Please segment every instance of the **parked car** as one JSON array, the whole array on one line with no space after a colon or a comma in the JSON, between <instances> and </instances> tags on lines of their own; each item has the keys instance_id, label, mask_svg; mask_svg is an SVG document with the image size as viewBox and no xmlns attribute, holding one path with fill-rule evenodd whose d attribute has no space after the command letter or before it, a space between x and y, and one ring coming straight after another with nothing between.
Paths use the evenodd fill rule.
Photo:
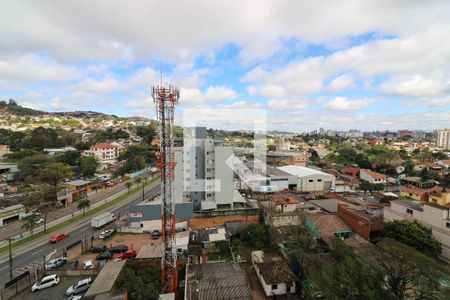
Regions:
<instances>
[{"instance_id":1,"label":"parked car","mask_svg":"<svg viewBox=\"0 0 450 300\"><path fill-rule=\"evenodd\" d=\"M135 258L137 254L135 250L134 249L130 249L122 253L117 257L121 259L126 259Z\"/></svg>"},{"instance_id":2,"label":"parked car","mask_svg":"<svg viewBox=\"0 0 450 300\"><path fill-rule=\"evenodd\" d=\"M59 284L60 280L59 276L55 274L51 274L53 275L46 276L44 277L39 281L34 284L31 289L32 292L39 290L41 290Z\"/></svg>"},{"instance_id":3,"label":"parked car","mask_svg":"<svg viewBox=\"0 0 450 300\"><path fill-rule=\"evenodd\" d=\"M38 219L35 223L37 225L39 225L45 222L45 219L43 218Z\"/></svg>"},{"instance_id":4,"label":"parked car","mask_svg":"<svg viewBox=\"0 0 450 300\"><path fill-rule=\"evenodd\" d=\"M91 253L100 253L105 251L106 249L107 251L107 247L103 245L99 245L91 247L89 249L90 254Z\"/></svg>"},{"instance_id":5,"label":"parked car","mask_svg":"<svg viewBox=\"0 0 450 300\"><path fill-rule=\"evenodd\" d=\"M153 230L152 233L152 239L154 240L159 239L160 233L160 231L158 230Z\"/></svg>"},{"instance_id":6,"label":"parked car","mask_svg":"<svg viewBox=\"0 0 450 300\"><path fill-rule=\"evenodd\" d=\"M63 233L59 233L54 236L53 237L49 239L49 243L52 244L64 239L68 237L69 235L68 231Z\"/></svg>"},{"instance_id":7,"label":"parked car","mask_svg":"<svg viewBox=\"0 0 450 300\"><path fill-rule=\"evenodd\" d=\"M74 295L70 296L67 300L81 300L82 298L82 296L78 295Z\"/></svg>"},{"instance_id":8,"label":"parked car","mask_svg":"<svg viewBox=\"0 0 450 300\"><path fill-rule=\"evenodd\" d=\"M68 267L69 269L74 270L72 269L77 269L78 264L78 260L73 260L69 262Z\"/></svg>"},{"instance_id":9,"label":"parked car","mask_svg":"<svg viewBox=\"0 0 450 300\"><path fill-rule=\"evenodd\" d=\"M102 252L101 254L97 255L96 259L98 260L102 260L111 259L113 255L111 252L107 250L107 251Z\"/></svg>"},{"instance_id":10,"label":"parked car","mask_svg":"<svg viewBox=\"0 0 450 300\"><path fill-rule=\"evenodd\" d=\"M92 284L92 278L88 277L90 278L83 279L79 281L75 284L69 287L66 291L66 295L69 296L81 293L87 290Z\"/></svg>"},{"instance_id":11,"label":"parked car","mask_svg":"<svg viewBox=\"0 0 450 300\"><path fill-rule=\"evenodd\" d=\"M84 261L83 265L83 269L87 270L88 269L93 269L94 267L94 262L91 260L86 260L88 261Z\"/></svg>"},{"instance_id":12,"label":"parked car","mask_svg":"<svg viewBox=\"0 0 450 300\"><path fill-rule=\"evenodd\" d=\"M112 229L108 229L103 231L102 231L99 236L100 239L105 239L111 236L114 232L114 230Z\"/></svg>"},{"instance_id":13,"label":"parked car","mask_svg":"<svg viewBox=\"0 0 450 300\"><path fill-rule=\"evenodd\" d=\"M48 261L45 265L45 269L48 270L55 268L57 268L61 266L67 262L67 258L65 257L60 257Z\"/></svg>"},{"instance_id":14,"label":"parked car","mask_svg":"<svg viewBox=\"0 0 450 300\"><path fill-rule=\"evenodd\" d=\"M113 253L122 253L128 250L128 247L125 245L117 245L113 247L109 250Z\"/></svg>"}]
</instances>

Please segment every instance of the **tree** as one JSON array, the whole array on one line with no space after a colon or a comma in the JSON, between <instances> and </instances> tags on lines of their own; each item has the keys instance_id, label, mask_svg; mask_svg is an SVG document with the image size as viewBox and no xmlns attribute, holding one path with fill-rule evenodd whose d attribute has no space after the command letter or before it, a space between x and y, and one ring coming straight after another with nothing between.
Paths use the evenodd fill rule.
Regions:
<instances>
[{"instance_id":1,"label":"tree","mask_svg":"<svg viewBox=\"0 0 450 300\"><path fill-rule=\"evenodd\" d=\"M308 150L309 154L310 152L310 157L311 161L316 162L317 162L321 159L320 158L317 152L317 151L311 148L309 149Z\"/></svg>"},{"instance_id":2,"label":"tree","mask_svg":"<svg viewBox=\"0 0 450 300\"><path fill-rule=\"evenodd\" d=\"M71 167L63 163L55 162L48 162L38 170L37 174L37 178L34 179L35 182L50 186L50 192L53 196L53 201L56 202L57 198L57 194L60 190L61 186L65 179L70 177L73 175Z\"/></svg>"},{"instance_id":3,"label":"tree","mask_svg":"<svg viewBox=\"0 0 450 300\"><path fill-rule=\"evenodd\" d=\"M25 229L29 231L32 238L34 229L37 225L38 216L36 214L32 214L22 219L23 224L22 225L22 229Z\"/></svg>"},{"instance_id":4,"label":"tree","mask_svg":"<svg viewBox=\"0 0 450 300\"><path fill-rule=\"evenodd\" d=\"M258 249L263 249L269 243L269 239L267 230L265 226L261 224L252 224L248 226L248 232L249 240L253 247L254 247Z\"/></svg>"},{"instance_id":5,"label":"tree","mask_svg":"<svg viewBox=\"0 0 450 300\"><path fill-rule=\"evenodd\" d=\"M115 283L115 289L127 292L128 299L133 300L155 300L159 299L160 281L160 271L158 267L148 268L143 268L133 261L129 261L120 273Z\"/></svg>"},{"instance_id":6,"label":"tree","mask_svg":"<svg viewBox=\"0 0 450 300\"><path fill-rule=\"evenodd\" d=\"M130 181L126 181L125 184L126 188L127 186L128 193L129 193L132 186L132 183Z\"/></svg>"},{"instance_id":7,"label":"tree","mask_svg":"<svg viewBox=\"0 0 450 300\"><path fill-rule=\"evenodd\" d=\"M137 187L141 182L142 180L139 176L137 179L136 177L134 181L136 184Z\"/></svg>"},{"instance_id":8,"label":"tree","mask_svg":"<svg viewBox=\"0 0 450 300\"><path fill-rule=\"evenodd\" d=\"M94 176L99 164L97 157L93 156L89 156L79 157L78 164L80 173L87 177L92 177Z\"/></svg>"},{"instance_id":9,"label":"tree","mask_svg":"<svg viewBox=\"0 0 450 300\"><path fill-rule=\"evenodd\" d=\"M414 221L400 220L394 220L394 221L386 223L383 230L382 235L412 247L416 249L420 252L431 257L437 258L442 252L442 248L441 243L434 238L431 229L424 226L415 220Z\"/></svg>"},{"instance_id":10,"label":"tree","mask_svg":"<svg viewBox=\"0 0 450 300\"><path fill-rule=\"evenodd\" d=\"M145 144L150 145L154 138L156 133L153 127L151 126L137 126L136 129L136 134L142 138L143 138L144 145Z\"/></svg>"},{"instance_id":11,"label":"tree","mask_svg":"<svg viewBox=\"0 0 450 300\"><path fill-rule=\"evenodd\" d=\"M50 162L50 160L48 156L47 155L43 155L39 154L41 155L35 155L26 157L20 160L18 164L19 172L19 177L18 179L22 180L26 180L30 182L35 182L36 180L38 171L46 164Z\"/></svg>"},{"instance_id":12,"label":"tree","mask_svg":"<svg viewBox=\"0 0 450 300\"><path fill-rule=\"evenodd\" d=\"M80 152L78 151L67 151L60 154L55 155L55 160L58 162L64 163L71 166L76 166L77 164L77 162L80 157Z\"/></svg>"},{"instance_id":13,"label":"tree","mask_svg":"<svg viewBox=\"0 0 450 300\"><path fill-rule=\"evenodd\" d=\"M370 263L373 267L376 273L375 280L381 283L382 289L385 294L383 299L449 299L449 291L440 290L440 280L448 279L448 269L433 259L422 254L416 250L408 246L390 239L383 239L377 246L372 248L368 253Z\"/></svg>"},{"instance_id":14,"label":"tree","mask_svg":"<svg viewBox=\"0 0 450 300\"><path fill-rule=\"evenodd\" d=\"M435 160L444 160L450 158L443 152L436 152L432 153L432 155L433 156Z\"/></svg>"},{"instance_id":15,"label":"tree","mask_svg":"<svg viewBox=\"0 0 450 300\"><path fill-rule=\"evenodd\" d=\"M19 161L27 157L34 156L41 154L41 152L35 150L29 149L24 149L19 151L10 153L5 155L5 156L8 160L15 161Z\"/></svg>"},{"instance_id":16,"label":"tree","mask_svg":"<svg viewBox=\"0 0 450 300\"><path fill-rule=\"evenodd\" d=\"M373 184L369 182L364 180L360 180L360 185L359 189L364 191L364 194L365 196L368 190L372 195L374 191L380 191L384 189L384 185L382 184Z\"/></svg>"},{"instance_id":17,"label":"tree","mask_svg":"<svg viewBox=\"0 0 450 300\"><path fill-rule=\"evenodd\" d=\"M85 210L90 207L90 200L88 199L81 199L83 200L79 200L77 204L77 208L80 210L82 210L84 216L85 213Z\"/></svg>"}]
</instances>

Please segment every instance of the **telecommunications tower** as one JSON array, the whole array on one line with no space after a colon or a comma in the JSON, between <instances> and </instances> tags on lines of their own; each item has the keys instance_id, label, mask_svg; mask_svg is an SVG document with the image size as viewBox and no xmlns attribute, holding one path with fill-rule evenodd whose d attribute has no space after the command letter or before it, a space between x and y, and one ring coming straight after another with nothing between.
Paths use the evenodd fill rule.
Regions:
<instances>
[{"instance_id":1,"label":"telecommunications tower","mask_svg":"<svg viewBox=\"0 0 450 300\"><path fill-rule=\"evenodd\" d=\"M179 89L171 85L163 85L161 81L160 85L152 87L152 97L156 105L156 116L159 123L160 139L160 144L159 163L161 184L162 233L163 249L161 267L161 294L176 293L178 284L176 242L175 211L174 186L173 187L175 165L173 145L174 111L174 106L178 103L179 95Z\"/></svg>"}]
</instances>

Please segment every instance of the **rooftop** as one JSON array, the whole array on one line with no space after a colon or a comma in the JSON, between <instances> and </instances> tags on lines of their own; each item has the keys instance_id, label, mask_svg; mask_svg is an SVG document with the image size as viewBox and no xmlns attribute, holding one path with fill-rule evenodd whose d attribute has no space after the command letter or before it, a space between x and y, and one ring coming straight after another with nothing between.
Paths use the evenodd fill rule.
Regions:
<instances>
[{"instance_id":1,"label":"rooftop","mask_svg":"<svg viewBox=\"0 0 450 300\"><path fill-rule=\"evenodd\" d=\"M383 174L379 173L366 169L361 169L361 171L365 172L367 174L372 177L376 179L385 179L387 176Z\"/></svg>"},{"instance_id":2,"label":"rooftop","mask_svg":"<svg viewBox=\"0 0 450 300\"><path fill-rule=\"evenodd\" d=\"M315 175L322 175L324 176L335 177L331 175L312 168L297 166L291 165L286 166L278 167L278 169L282 171L298 177L301 177Z\"/></svg>"},{"instance_id":3,"label":"rooftop","mask_svg":"<svg viewBox=\"0 0 450 300\"><path fill-rule=\"evenodd\" d=\"M420 211L424 211L423 210L421 203L416 201L410 200L405 200L401 199L403 200L395 200L390 202L393 203L397 204L413 209Z\"/></svg>"},{"instance_id":4,"label":"rooftop","mask_svg":"<svg viewBox=\"0 0 450 300\"><path fill-rule=\"evenodd\" d=\"M212 263L193 265L188 265L186 272L186 282L185 299L189 300L194 299L199 300L222 299L238 300L243 299L251 300L251 292L243 272L239 265L231 262L215 262L217 263Z\"/></svg>"},{"instance_id":5,"label":"rooftop","mask_svg":"<svg viewBox=\"0 0 450 300\"><path fill-rule=\"evenodd\" d=\"M341 200L337 199L323 199L319 200L313 200L307 201L310 203L318 207L327 212L332 213L336 213L337 211L338 204L347 204L347 203Z\"/></svg>"},{"instance_id":6,"label":"rooftop","mask_svg":"<svg viewBox=\"0 0 450 300\"><path fill-rule=\"evenodd\" d=\"M257 267L261 276L266 284L271 284L284 283L296 281L296 277L289 267L285 261L266 261L255 264Z\"/></svg>"},{"instance_id":7,"label":"rooftop","mask_svg":"<svg viewBox=\"0 0 450 300\"><path fill-rule=\"evenodd\" d=\"M110 261L103 267L90 288L88 290L84 297L88 298L88 297L110 292L111 291L116 280L122 269L125 264L126 260L119 261Z\"/></svg>"},{"instance_id":8,"label":"rooftop","mask_svg":"<svg viewBox=\"0 0 450 300\"><path fill-rule=\"evenodd\" d=\"M87 185L91 182L90 181L84 180L75 180L71 181L65 182L66 185L77 186L82 186Z\"/></svg>"}]
</instances>

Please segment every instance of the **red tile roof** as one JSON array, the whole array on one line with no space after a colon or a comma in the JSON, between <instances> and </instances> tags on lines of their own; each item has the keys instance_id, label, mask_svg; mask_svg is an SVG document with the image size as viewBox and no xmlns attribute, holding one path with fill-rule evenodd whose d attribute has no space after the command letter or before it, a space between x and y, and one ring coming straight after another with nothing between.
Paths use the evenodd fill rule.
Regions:
<instances>
[{"instance_id":1,"label":"red tile roof","mask_svg":"<svg viewBox=\"0 0 450 300\"><path fill-rule=\"evenodd\" d=\"M377 179L385 179L386 177L386 175L379 173L366 169L361 169L363 170L369 175L374 178Z\"/></svg>"},{"instance_id":2,"label":"red tile roof","mask_svg":"<svg viewBox=\"0 0 450 300\"><path fill-rule=\"evenodd\" d=\"M279 204L296 204L297 202L296 198L292 196L284 195L274 195L270 197L273 201Z\"/></svg>"},{"instance_id":3,"label":"red tile roof","mask_svg":"<svg viewBox=\"0 0 450 300\"><path fill-rule=\"evenodd\" d=\"M111 148L118 148L118 146L108 143L101 143L93 145L90 147L92 148L106 149Z\"/></svg>"}]
</instances>

